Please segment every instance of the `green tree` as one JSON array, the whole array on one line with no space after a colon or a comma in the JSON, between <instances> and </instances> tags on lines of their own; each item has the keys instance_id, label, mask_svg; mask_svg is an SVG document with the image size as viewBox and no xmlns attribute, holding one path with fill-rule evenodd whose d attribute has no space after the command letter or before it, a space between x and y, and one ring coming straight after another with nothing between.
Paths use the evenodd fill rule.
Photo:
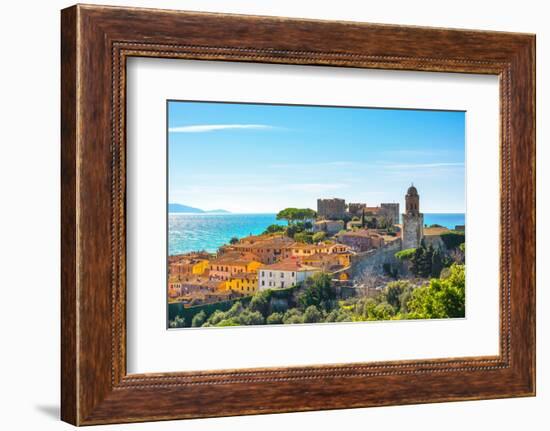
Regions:
<instances>
[{"instance_id":1,"label":"green tree","mask_svg":"<svg viewBox=\"0 0 550 431\"><path fill-rule=\"evenodd\" d=\"M303 316L303 319L304 323L317 323L321 321L323 317L321 312L313 305L311 305L305 309Z\"/></svg>"},{"instance_id":2,"label":"green tree","mask_svg":"<svg viewBox=\"0 0 550 431\"><path fill-rule=\"evenodd\" d=\"M252 311L246 308L236 319L239 325L261 325L265 323L264 317L261 313L257 311Z\"/></svg>"},{"instance_id":3,"label":"green tree","mask_svg":"<svg viewBox=\"0 0 550 431\"><path fill-rule=\"evenodd\" d=\"M348 310L340 308L335 308L326 316L325 321L328 322L348 322L353 320L353 318L352 313Z\"/></svg>"},{"instance_id":4,"label":"green tree","mask_svg":"<svg viewBox=\"0 0 550 431\"><path fill-rule=\"evenodd\" d=\"M312 235L305 232L300 232L295 234L294 235L294 240L301 243L305 243L309 244L313 243Z\"/></svg>"},{"instance_id":5,"label":"green tree","mask_svg":"<svg viewBox=\"0 0 550 431\"><path fill-rule=\"evenodd\" d=\"M266 322L268 324L282 324L283 322L283 314L278 312L274 312L276 313L273 313L267 317Z\"/></svg>"},{"instance_id":6,"label":"green tree","mask_svg":"<svg viewBox=\"0 0 550 431\"><path fill-rule=\"evenodd\" d=\"M264 234L271 234L275 233L284 232L285 230L285 226L277 224L274 224L270 225L265 229Z\"/></svg>"},{"instance_id":7,"label":"green tree","mask_svg":"<svg viewBox=\"0 0 550 431\"><path fill-rule=\"evenodd\" d=\"M204 310L203 310L198 313L192 318L192 327L200 327L205 323L206 319L206 314Z\"/></svg>"},{"instance_id":8,"label":"green tree","mask_svg":"<svg viewBox=\"0 0 550 431\"><path fill-rule=\"evenodd\" d=\"M298 300L300 304L304 309L312 305L313 305L320 309L329 310L332 306L333 301L336 299L336 292L332 285L331 280L329 275L325 273L316 273L305 281L305 288L303 292L299 297Z\"/></svg>"},{"instance_id":9,"label":"green tree","mask_svg":"<svg viewBox=\"0 0 550 431\"><path fill-rule=\"evenodd\" d=\"M318 232L317 231L314 235L313 233L312 240L315 244L316 243L323 241L326 237L326 233L322 231Z\"/></svg>"},{"instance_id":10,"label":"green tree","mask_svg":"<svg viewBox=\"0 0 550 431\"><path fill-rule=\"evenodd\" d=\"M410 269L413 274L418 276L421 270L422 261L425 249L423 247L419 247L415 249L414 248L414 253L411 259L411 269Z\"/></svg>"},{"instance_id":11,"label":"green tree","mask_svg":"<svg viewBox=\"0 0 550 431\"><path fill-rule=\"evenodd\" d=\"M230 318L235 317L242 313L244 310L244 308L240 301L236 301L229 310L225 312L225 316Z\"/></svg>"},{"instance_id":12,"label":"green tree","mask_svg":"<svg viewBox=\"0 0 550 431\"><path fill-rule=\"evenodd\" d=\"M434 252L434 249L431 245L427 248L423 245L415 250L414 254L411 259L411 272L417 276L426 278L431 276L432 272L432 260Z\"/></svg>"},{"instance_id":13,"label":"green tree","mask_svg":"<svg viewBox=\"0 0 550 431\"><path fill-rule=\"evenodd\" d=\"M288 298L271 298L270 303L270 311L273 313L279 313L283 314L289 309L289 305Z\"/></svg>"},{"instance_id":14,"label":"green tree","mask_svg":"<svg viewBox=\"0 0 550 431\"><path fill-rule=\"evenodd\" d=\"M249 304L249 309L252 311L256 311L260 313L265 317L268 315L270 302L270 292L266 290L256 293L252 298Z\"/></svg>"},{"instance_id":15,"label":"green tree","mask_svg":"<svg viewBox=\"0 0 550 431\"><path fill-rule=\"evenodd\" d=\"M401 280L388 283L384 290L384 294L387 302L398 311L400 310L401 306L401 297L406 290L411 289L411 285L406 281Z\"/></svg>"},{"instance_id":16,"label":"green tree","mask_svg":"<svg viewBox=\"0 0 550 431\"><path fill-rule=\"evenodd\" d=\"M432 279L428 285L413 289L412 296L408 302L407 307L409 311L408 318L420 319L439 318L449 318L464 317L465 313L465 266L454 264L450 267L450 273L447 278L441 279Z\"/></svg>"},{"instance_id":17,"label":"green tree","mask_svg":"<svg viewBox=\"0 0 550 431\"><path fill-rule=\"evenodd\" d=\"M369 315L369 320L391 320L396 313L394 308L386 302L384 302L377 305L373 310L371 315Z\"/></svg>"},{"instance_id":18,"label":"green tree","mask_svg":"<svg viewBox=\"0 0 550 431\"><path fill-rule=\"evenodd\" d=\"M182 317L178 315L177 314L173 320L170 320L169 324L170 328L184 328L185 326L185 319Z\"/></svg>"},{"instance_id":19,"label":"green tree","mask_svg":"<svg viewBox=\"0 0 550 431\"><path fill-rule=\"evenodd\" d=\"M217 325L218 323L226 318L226 314L222 311L220 310L216 310L208 317L207 322L211 325Z\"/></svg>"},{"instance_id":20,"label":"green tree","mask_svg":"<svg viewBox=\"0 0 550 431\"><path fill-rule=\"evenodd\" d=\"M438 278L440 277L441 272L443 268L443 260L441 254L441 253L438 249L433 251L431 265L431 277Z\"/></svg>"},{"instance_id":21,"label":"green tree","mask_svg":"<svg viewBox=\"0 0 550 431\"><path fill-rule=\"evenodd\" d=\"M295 308L291 308L293 309L290 309L284 314L283 319L283 323L286 324L294 324L303 323L303 317L302 313L299 309Z\"/></svg>"},{"instance_id":22,"label":"green tree","mask_svg":"<svg viewBox=\"0 0 550 431\"><path fill-rule=\"evenodd\" d=\"M465 233L458 231L448 231L450 232L445 232L440 235L443 242L448 250L458 247L465 242Z\"/></svg>"},{"instance_id":23,"label":"green tree","mask_svg":"<svg viewBox=\"0 0 550 431\"><path fill-rule=\"evenodd\" d=\"M230 244L235 244L239 242L239 238L234 236L235 237L232 237L229 241Z\"/></svg>"},{"instance_id":24,"label":"green tree","mask_svg":"<svg viewBox=\"0 0 550 431\"><path fill-rule=\"evenodd\" d=\"M374 310L379 303L373 298L364 298L363 300L358 302L355 306L355 313L360 316L364 319L369 319L370 316L374 316Z\"/></svg>"},{"instance_id":25,"label":"green tree","mask_svg":"<svg viewBox=\"0 0 550 431\"><path fill-rule=\"evenodd\" d=\"M289 225L295 222L300 221L304 222L307 221L314 220L316 216L316 212L310 209L306 208L287 208L282 210L277 214L276 218L279 220L286 220Z\"/></svg>"}]
</instances>

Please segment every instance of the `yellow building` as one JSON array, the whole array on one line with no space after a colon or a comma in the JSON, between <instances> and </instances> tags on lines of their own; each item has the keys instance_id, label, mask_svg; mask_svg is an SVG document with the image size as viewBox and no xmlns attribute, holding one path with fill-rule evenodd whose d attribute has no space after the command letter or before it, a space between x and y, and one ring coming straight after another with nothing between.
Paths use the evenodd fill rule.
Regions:
<instances>
[{"instance_id":1,"label":"yellow building","mask_svg":"<svg viewBox=\"0 0 550 431\"><path fill-rule=\"evenodd\" d=\"M258 269L262 264L255 255L248 253L238 253L232 252L223 255L220 257L209 262L209 276L211 279L228 280L236 275L241 275L245 273L256 273Z\"/></svg>"},{"instance_id":2,"label":"yellow building","mask_svg":"<svg viewBox=\"0 0 550 431\"><path fill-rule=\"evenodd\" d=\"M258 284L257 273L240 273L233 276L225 282L225 289L248 295L254 294L258 289Z\"/></svg>"},{"instance_id":3,"label":"yellow building","mask_svg":"<svg viewBox=\"0 0 550 431\"><path fill-rule=\"evenodd\" d=\"M200 259L202 260L198 260L193 264L192 269L192 274L197 275L202 275L209 267L209 260L205 259Z\"/></svg>"},{"instance_id":4,"label":"yellow building","mask_svg":"<svg viewBox=\"0 0 550 431\"><path fill-rule=\"evenodd\" d=\"M337 255L338 257L339 262L343 267L347 267L351 265L351 254L349 253L342 253Z\"/></svg>"}]
</instances>

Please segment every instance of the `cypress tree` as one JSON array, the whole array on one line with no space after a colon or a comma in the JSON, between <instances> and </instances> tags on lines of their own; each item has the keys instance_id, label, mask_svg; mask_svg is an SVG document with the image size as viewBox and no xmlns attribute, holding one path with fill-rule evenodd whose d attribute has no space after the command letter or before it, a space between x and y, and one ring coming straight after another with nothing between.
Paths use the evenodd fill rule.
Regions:
<instances>
[{"instance_id":1,"label":"cypress tree","mask_svg":"<svg viewBox=\"0 0 550 431\"><path fill-rule=\"evenodd\" d=\"M439 278L442 270L443 268L443 262L441 254L441 253L438 249L433 252L432 258L431 271L431 276L435 278Z\"/></svg>"}]
</instances>

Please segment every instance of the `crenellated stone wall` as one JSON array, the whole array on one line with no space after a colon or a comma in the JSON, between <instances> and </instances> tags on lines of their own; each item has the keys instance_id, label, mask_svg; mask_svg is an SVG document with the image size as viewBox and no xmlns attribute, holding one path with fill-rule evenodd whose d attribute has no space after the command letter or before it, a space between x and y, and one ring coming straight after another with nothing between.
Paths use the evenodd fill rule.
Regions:
<instances>
[{"instance_id":1,"label":"crenellated stone wall","mask_svg":"<svg viewBox=\"0 0 550 431\"><path fill-rule=\"evenodd\" d=\"M396 239L396 240L377 249L372 250L352 256L351 271L352 277L360 276L366 272L382 275L384 273L383 266L386 263L397 265L401 262L395 257L395 253L401 250L401 239Z\"/></svg>"}]
</instances>

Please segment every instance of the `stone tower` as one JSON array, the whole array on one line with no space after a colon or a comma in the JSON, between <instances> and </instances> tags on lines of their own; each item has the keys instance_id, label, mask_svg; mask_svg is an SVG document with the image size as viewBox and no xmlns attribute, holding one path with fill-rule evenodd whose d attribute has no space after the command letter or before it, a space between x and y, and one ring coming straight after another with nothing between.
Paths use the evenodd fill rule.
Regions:
<instances>
[{"instance_id":1,"label":"stone tower","mask_svg":"<svg viewBox=\"0 0 550 431\"><path fill-rule=\"evenodd\" d=\"M402 215L403 219L402 240L402 248L405 249L416 248L420 246L423 236L423 230L424 222L423 215L420 211L419 204L419 197L417 189L412 184L407 191L405 198L405 202L406 212Z\"/></svg>"}]
</instances>

